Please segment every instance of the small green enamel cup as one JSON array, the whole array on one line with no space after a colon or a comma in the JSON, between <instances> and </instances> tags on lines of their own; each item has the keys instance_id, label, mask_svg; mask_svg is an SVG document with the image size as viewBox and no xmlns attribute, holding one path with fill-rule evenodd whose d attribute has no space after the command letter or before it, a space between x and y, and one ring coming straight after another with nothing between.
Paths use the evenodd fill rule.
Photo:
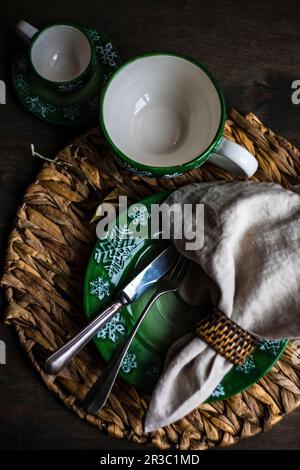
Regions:
<instances>
[{"instance_id":1,"label":"small green enamel cup","mask_svg":"<svg viewBox=\"0 0 300 470\"><path fill-rule=\"evenodd\" d=\"M222 90L213 76L203 65L188 57L179 54L155 52L135 57L119 68L109 80L103 92L100 102L100 124L106 140L119 164L132 172L141 176L158 177L174 177L200 166L209 158L212 163L242 176L252 176L257 168L257 161L246 149L235 143L229 141L222 136L226 117L226 109Z\"/></svg>"},{"instance_id":2,"label":"small green enamel cup","mask_svg":"<svg viewBox=\"0 0 300 470\"><path fill-rule=\"evenodd\" d=\"M93 43L89 39L82 30L72 23L60 23L47 26L40 31L25 21L20 21L16 26L16 31L23 40L29 44L29 59L32 70L38 79L47 86L52 88L61 93L69 93L83 88L94 71L97 63L96 54Z\"/></svg>"}]
</instances>

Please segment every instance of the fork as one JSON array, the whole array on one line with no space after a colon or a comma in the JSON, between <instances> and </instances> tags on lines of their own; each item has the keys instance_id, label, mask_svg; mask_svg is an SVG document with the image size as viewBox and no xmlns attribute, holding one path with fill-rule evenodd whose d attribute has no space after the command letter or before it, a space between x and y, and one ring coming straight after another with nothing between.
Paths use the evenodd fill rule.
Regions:
<instances>
[{"instance_id":1,"label":"fork","mask_svg":"<svg viewBox=\"0 0 300 470\"><path fill-rule=\"evenodd\" d=\"M168 292L176 292L180 287L191 262L180 255L175 265L171 270L168 275L161 279L158 283L155 291L151 297L143 311L138 318L132 330L128 336L124 344L119 348L105 367L101 375L93 385L87 394L83 402L83 407L88 413L93 414L102 408L105 404L117 377L119 371L125 356L141 324L154 303L156 302L159 297Z\"/></svg>"}]
</instances>

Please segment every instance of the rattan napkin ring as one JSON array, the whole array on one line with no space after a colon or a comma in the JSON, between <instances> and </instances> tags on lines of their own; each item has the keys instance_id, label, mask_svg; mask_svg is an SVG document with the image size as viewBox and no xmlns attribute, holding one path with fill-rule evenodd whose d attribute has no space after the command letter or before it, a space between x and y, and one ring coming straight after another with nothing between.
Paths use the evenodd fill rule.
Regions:
<instances>
[{"instance_id":1,"label":"rattan napkin ring","mask_svg":"<svg viewBox=\"0 0 300 470\"><path fill-rule=\"evenodd\" d=\"M237 365L241 365L254 350L258 340L250 333L238 325L223 313L214 308L203 318L197 322L195 331L197 335L220 354L233 364Z\"/></svg>"}]
</instances>

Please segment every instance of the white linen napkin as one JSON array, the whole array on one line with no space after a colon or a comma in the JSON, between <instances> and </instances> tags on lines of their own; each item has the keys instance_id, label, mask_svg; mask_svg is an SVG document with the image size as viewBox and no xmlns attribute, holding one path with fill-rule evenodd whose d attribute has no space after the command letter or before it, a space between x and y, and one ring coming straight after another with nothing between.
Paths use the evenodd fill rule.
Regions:
<instances>
[{"instance_id":1,"label":"white linen napkin","mask_svg":"<svg viewBox=\"0 0 300 470\"><path fill-rule=\"evenodd\" d=\"M240 326L258 336L266 338L291 338L300 337L300 186L287 190L273 183L234 182L214 183L195 183L173 192L166 202L170 206L175 203L204 203L204 244L201 250L187 251L185 247L185 240L173 240L176 247L184 256L197 262L209 280L208 286L213 304ZM144 426L147 433L180 419L206 400L232 366L230 362L218 354L202 340L191 333L181 338L170 347L166 358L164 368L152 395Z\"/></svg>"}]
</instances>

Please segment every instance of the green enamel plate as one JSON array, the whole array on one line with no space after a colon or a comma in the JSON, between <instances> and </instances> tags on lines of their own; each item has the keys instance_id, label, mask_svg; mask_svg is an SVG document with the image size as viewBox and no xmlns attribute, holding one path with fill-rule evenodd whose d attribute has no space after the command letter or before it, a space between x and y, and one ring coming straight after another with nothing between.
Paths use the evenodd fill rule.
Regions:
<instances>
[{"instance_id":1,"label":"green enamel plate","mask_svg":"<svg viewBox=\"0 0 300 470\"><path fill-rule=\"evenodd\" d=\"M52 124L63 125L75 125L89 120L96 116L101 92L106 82L110 76L117 68L121 62L119 54L115 46L109 38L102 32L95 29L73 24L84 32L92 42L95 48L97 61L95 70L82 89L63 93L60 93L41 82L33 73L30 64L28 50L28 46L24 45L16 52L12 65L12 74L13 84L18 98L24 107L31 113L37 117Z\"/></svg>"},{"instance_id":2,"label":"green enamel plate","mask_svg":"<svg viewBox=\"0 0 300 470\"><path fill-rule=\"evenodd\" d=\"M151 216L151 204L161 204L166 197L166 193L159 193L129 207L128 211L120 217L109 228L107 236L97 242L89 261L86 273L84 289L84 306L86 315L89 320L98 313L109 301L113 299L124 285L147 264L154 254L162 249L162 244L167 242L160 240L152 240L143 232ZM199 314L199 310L188 306L173 292L161 297L155 304L142 324L123 362L119 375L126 382L150 394L161 372L166 353L170 345L177 339L192 330L195 319ZM214 401L227 398L246 389L265 375L279 358L287 344L287 340L262 340L251 356L240 366L234 366L227 374L211 395L207 401ZM152 287L130 306L125 307L118 313L99 331L95 338L95 345L106 362L123 342L153 292ZM140 231L140 237L132 236L136 231Z\"/></svg>"}]
</instances>

